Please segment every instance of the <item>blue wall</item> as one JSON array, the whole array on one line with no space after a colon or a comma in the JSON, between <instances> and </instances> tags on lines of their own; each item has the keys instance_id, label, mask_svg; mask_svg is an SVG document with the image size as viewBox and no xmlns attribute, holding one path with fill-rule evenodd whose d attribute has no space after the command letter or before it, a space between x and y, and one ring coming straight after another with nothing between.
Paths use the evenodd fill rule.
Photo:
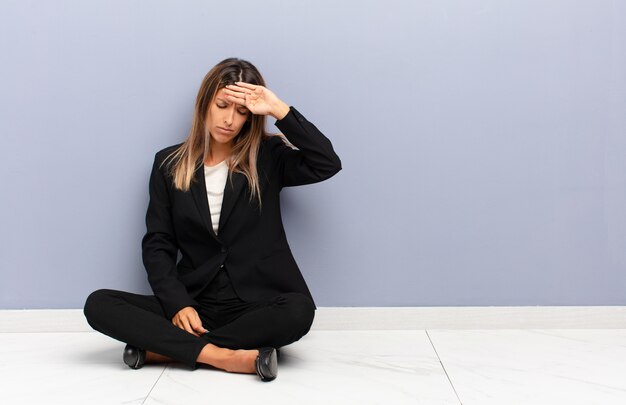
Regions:
<instances>
[{"instance_id":1,"label":"blue wall","mask_svg":"<svg viewBox=\"0 0 626 405\"><path fill-rule=\"evenodd\" d=\"M272 90L303 113L333 141L345 169L327 182L283 191L285 225L292 249L319 306L580 305L626 305L626 5L616 1L355 1L133 1L4 1L0 5L0 172L3 178L0 205L0 308L81 308L88 293L101 287L150 294L141 259L141 241L148 198L148 178L155 151L184 140L189 128L195 95L205 72L224 57L239 56L258 65Z\"/></svg>"}]
</instances>

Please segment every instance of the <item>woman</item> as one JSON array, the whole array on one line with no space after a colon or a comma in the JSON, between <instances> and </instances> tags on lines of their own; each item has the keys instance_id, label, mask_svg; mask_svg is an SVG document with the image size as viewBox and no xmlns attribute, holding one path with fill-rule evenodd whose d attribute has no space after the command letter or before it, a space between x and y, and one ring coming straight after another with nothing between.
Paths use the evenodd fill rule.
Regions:
<instances>
[{"instance_id":1,"label":"woman","mask_svg":"<svg viewBox=\"0 0 626 405\"><path fill-rule=\"evenodd\" d=\"M279 193L282 187L314 183L330 178L341 169L341 163L329 140L294 108L287 105L267 88L258 70L250 62L231 57L219 63L205 76L197 96L192 126L185 142L164 149L156 153L149 184L150 199L146 216L147 231L142 240L143 261L154 295L140 295L118 290L102 289L90 293L83 310L88 322L94 329L127 344L123 357L129 367L137 369L147 362L180 361L195 369L202 363L230 372L255 373L264 381L272 381L277 375L277 349L298 340L310 330L316 306L289 248L281 219ZM265 132L265 118L270 115L284 135L271 135Z\"/></svg>"}]
</instances>

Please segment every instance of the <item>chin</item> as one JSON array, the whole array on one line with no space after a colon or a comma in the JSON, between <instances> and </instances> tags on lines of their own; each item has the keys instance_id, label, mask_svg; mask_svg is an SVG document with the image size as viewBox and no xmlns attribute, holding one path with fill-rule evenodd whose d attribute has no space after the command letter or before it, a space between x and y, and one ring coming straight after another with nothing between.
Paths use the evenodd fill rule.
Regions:
<instances>
[{"instance_id":1,"label":"chin","mask_svg":"<svg viewBox=\"0 0 626 405\"><path fill-rule=\"evenodd\" d=\"M231 142L236 136L236 134L233 135L228 137L223 135L217 134L218 135L212 134L212 137L215 142L222 144L227 144Z\"/></svg>"}]
</instances>

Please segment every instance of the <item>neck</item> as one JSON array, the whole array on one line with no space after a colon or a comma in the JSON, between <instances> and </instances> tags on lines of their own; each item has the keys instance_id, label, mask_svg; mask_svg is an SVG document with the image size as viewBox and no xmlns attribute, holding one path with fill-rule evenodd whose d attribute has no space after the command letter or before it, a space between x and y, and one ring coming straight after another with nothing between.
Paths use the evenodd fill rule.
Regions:
<instances>
[{"instance_id":1,"label":"neck","mask_svg":"<svg viewBox=\"0 0 626 405\"><path fill-rule=\"evenodd\" d=\"M205 156L204 163L210 166L214 165L221 162L230 156L232 148L232 143L222 144L215 142L211 138L209 146L209 156Z\"/></svg>"}]
</instances>

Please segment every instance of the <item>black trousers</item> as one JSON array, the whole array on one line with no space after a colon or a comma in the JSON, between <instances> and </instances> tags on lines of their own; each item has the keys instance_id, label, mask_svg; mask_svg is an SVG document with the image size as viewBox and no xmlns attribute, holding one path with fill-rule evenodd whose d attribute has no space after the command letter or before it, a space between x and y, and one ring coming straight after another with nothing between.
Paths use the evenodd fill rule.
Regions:
<instances>
[{"instance_id":1,"label":"black trousers","mask_svg":"<svg viewBox=\"0 0 626 405\"><path fill-rule=\"evenodd\" d=\"M241 300L235 292L225 269L221 269L208 286L196 299L200 306L197 310L203 325L209 332L198 337L176 326L166 316L157 298L152 295L141 295L123 291L107 289L96 290L89 295L84 305L84 314L89 324L93 329L122 342L170 357L187 365L194 370L198 368L196 360L203 347L209 343L221 347L233 349L254 349L266 346L278 348L297 341L309 331L313 321L315 310L312 301L301 293L284 293L264 302L247 303Z\"/></svg>"}]
</instances>

